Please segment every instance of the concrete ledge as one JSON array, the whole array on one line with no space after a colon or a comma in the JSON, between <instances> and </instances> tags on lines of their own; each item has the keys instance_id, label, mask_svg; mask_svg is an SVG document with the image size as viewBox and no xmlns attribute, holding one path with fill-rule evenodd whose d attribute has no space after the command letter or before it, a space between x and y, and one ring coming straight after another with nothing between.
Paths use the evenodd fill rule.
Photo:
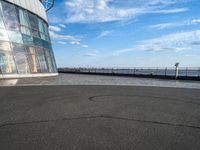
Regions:
<instances>
[{"instance_id":1,"label":"concrete ledge","mask_svg":"<svg viewBox=\"0 0 200 150\"><path fill-rule=\"evenodd\" d=\"M45 77L52 76L56 76L59 74L57 73L41 73L39 74L14 74L0 75L0 79L6 79L10 78L8 79L13 78L21 78L36 77Z\"/></svg>"}]
</instances>

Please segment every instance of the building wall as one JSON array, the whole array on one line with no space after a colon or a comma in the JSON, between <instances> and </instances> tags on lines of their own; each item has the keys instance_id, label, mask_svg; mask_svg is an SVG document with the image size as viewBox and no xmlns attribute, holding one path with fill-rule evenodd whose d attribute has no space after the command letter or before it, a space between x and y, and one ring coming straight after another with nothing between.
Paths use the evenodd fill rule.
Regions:
<instances>
[{"instance_id":1,"label":"building wall","mask_svg":"<svg viewBox=\"0 0 200 150\"><path fill-rule=\"evenodd\" d=\"M1 0L0 3L0 77L12 76L30 76L31 73L35 75L40 74L53 74L57 73L56 65L50 39L48 30L48 26L45 20L33 13L23 8L3 0ZM23 0L19 0L17 1L21 1ZM32 0L30 1L36 1ZM24 1L29 1L25 0Z\"/></svg>"},{"instance_id":2,"label":"building wall","mask_svg":"<svg viewBox=\"0 0 200 150\"><path fill-rule=\"evenodd\" d=\"M5 0L12 3L25 9L28 10L33 13L38 15L39 16L47 22L47 18L46 13L44 7L39 0Z\"/></svg>"}]
</instances>

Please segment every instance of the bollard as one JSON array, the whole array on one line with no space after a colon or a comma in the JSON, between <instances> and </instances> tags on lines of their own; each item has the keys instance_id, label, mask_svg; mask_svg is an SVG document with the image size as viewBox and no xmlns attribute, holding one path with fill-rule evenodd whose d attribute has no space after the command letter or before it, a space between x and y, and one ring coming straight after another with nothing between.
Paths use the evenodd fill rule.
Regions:
<instances>
[{"instance_id":1,"label":"bollard","mask_svg":"<svg viewBox=\"0 0 200 150\"><path fill-rule=\"evenodd\" d=\"M186 79L188 76L188 66L186 69Z\"/></svg>"}]
</instances>

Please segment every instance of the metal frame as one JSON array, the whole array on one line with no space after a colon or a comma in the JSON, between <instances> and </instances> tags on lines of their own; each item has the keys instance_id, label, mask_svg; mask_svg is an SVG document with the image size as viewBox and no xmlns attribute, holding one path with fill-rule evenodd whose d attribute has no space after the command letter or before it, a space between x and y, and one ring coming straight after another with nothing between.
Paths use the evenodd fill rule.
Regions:
<instances>
[{"instance_id":1,"label":"metal frame","mask_svg":"<svg viewBox=\"0 0 200 150\"><path fill-rule=\"evenodd\" d=\"M46 10L46 13L48 11L54 6L55 0L40 0L44 6Z\"/></svg>"}]
</instances>

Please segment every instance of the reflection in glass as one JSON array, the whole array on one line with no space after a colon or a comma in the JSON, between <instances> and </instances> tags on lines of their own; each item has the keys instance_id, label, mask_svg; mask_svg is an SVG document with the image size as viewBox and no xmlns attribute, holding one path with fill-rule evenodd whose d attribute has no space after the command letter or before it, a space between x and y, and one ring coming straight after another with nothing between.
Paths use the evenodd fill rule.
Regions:
<instances>
[{"instance_id":1,"label":"reflection in glass","mask_svg":"<svg viewBox=\"0 0 200 150\"><path fill-rule=\"evenodd\" d=\"M34 47L27 47L28 57L29 64L31 72L34 73L40 72L40 68L37 58L36 54L35 49Z\"/></svg>"},{"instance_id":2,"label":"reflection in glass","mask_svg":"<svg viewBox=\"0 0 200 150\"><path fill-rule=\"evenodd\" d=\"M0 64L1 72L4 74L16 73L16 69L14 63L12 55L11 56L10 52L0 51Z\"/></svg>"},{"instance_id":3,"label":"reflection in glass","mask_svg":"<svg viewBox=\"0 0 200 150\"><path fill-rule=\"evenodd\" d=\"M9 41L7 33L8 32L4 29L0 29L0 40L7 41Z\"/></svg>"},{"instance_id":4,"label":"reflection in glass","mask_svg":"<svg viewBox=\"0 0 200 150\"><path fill-rule=\"evenodd\" d=\"M0 42L0 50L7 51L11 51L10 43L8 42Z\"/></svg>"},{"instance_id":5,"label":"reflection in glass","mask_svg":"<svg viewBox=\"0 0 200 150\"><path fill-rule=\"evenodd\" d=\"M30 30L30 29L24 26L20 26L20 29L22 33L27 35L31 35Z\"/></svg>"},{"instance_id":6,"label":"reflection in glass","mask_svg":"<svg viewBox=\"0 0 200 150\"><path fill-rule=\"evenodd\" d=\"M28 35L22 34L23 42L25 44L34 45L33 41L33 37Z\"/></svg>"},{"instance_id":7,"label":"reflection in glass","mask_svg":"<svg viewBox=\"0 0 200 150\"><path fill-rule=\"evenodd\" d=\"M49 72L54 72L53 68L52 59L50 53L48 49L44 49L45 55L46 60Z\"/></svg>"},{"instance_id":8,"label":"reflection in glass","mask_svg":"<svg viewBox=\"0 0 200 150\"><path fill-rule=\"evenodd\" d=\"M12 44L13 51L14 53L14 57L17 69L19 74L26 74L30 73L28 62L26 55L26 52L24 47L22 46L24 45L18 44Z\"/></svg>"},{"instance_id":9,"label":"reflection in glass","mask_svg":"<svg viewBox=\"0 0 200 150\"><path fill-rule=\"evenodd\" d=\"M16 13L15 6L10 4L3 1L0 3L2 3L2 7L3 11L4 21L7 29L16 30L18 31L19 30L18 25L18 20L16 16Z\"/></svg>"},{"instance_id":10,"label":"reflection in glass","mask_svg":"<svg viewBox=\"0 0 200 150\"><path fill-rule=\"evenodd\" d=\"M48 72L48 70L45 58L44 54L44 50L41 48L36 48L38 57L38 59L40 66L42 72Z\"/></svg>"},{"instance_id":11,"label":"reflection in glass","mask_svg":"<svg viewBox=\"0 0 200 150\"><path fill-rule=\"evenodd\" d=\"M56 66L53 54L51 51L51 46L47 23L36 15L35 15L20 7L5 1L0 0L0 73L6 74L15 73L23 74L34 73L43 73L52 72L50 73L56 72Z\"/></svg>"},{"instance_id":12,"label":"reflection in glass","mask_svg":"<svg viewBox=\"0 0 200 150\"><path fill-rule=\"evenodd\" d=\"M11 42L20 43L22 44L23 43L22 39L22 35L18 32L12 31L8 31L9 38Z\"/></svg>"},{"instance_id":13,"label":"reflection in glass","mask_svg":"<svg viewBox=\"0 0 200 150\"><path fill-rule=\"evenodd\" d=\"M0 2L0 27L2 28L6 28L4 26L3 17L2 10L2 6Z\"/></svg>"},{"instance_id":14,"label":"reflection in glass","mask_svg":"<svg viewBox=\"0 0 200 150\"><path fill-rule=\"evenodd\" d=\"M34 29L38 29L38 18L34 15L30 13L28 13L28 17L30 22L30 27Z\"/></svg>"}]
</instances>

